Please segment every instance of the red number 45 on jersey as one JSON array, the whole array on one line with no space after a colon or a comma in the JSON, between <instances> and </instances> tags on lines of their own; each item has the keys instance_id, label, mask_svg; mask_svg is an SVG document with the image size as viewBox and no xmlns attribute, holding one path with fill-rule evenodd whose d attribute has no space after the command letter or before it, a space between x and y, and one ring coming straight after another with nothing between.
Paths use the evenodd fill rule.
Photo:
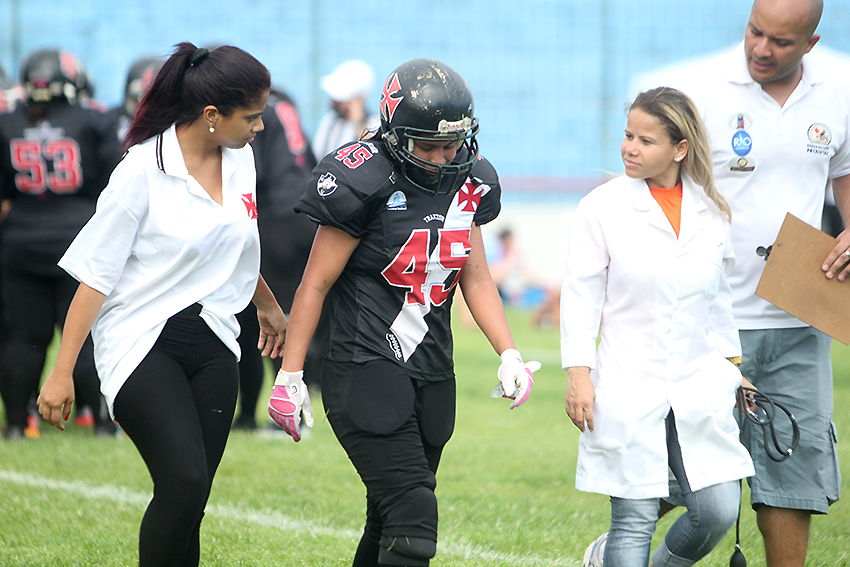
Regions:
<instances>
[{"instance_id":1,"label":"red number 45 on jersey","mask_svg":"<svg viewBox=\"0 0 850 567\"><path fill-rule=\"evenodd\" d=\"M436 248L429 259L431 231L427 229L417 229L412 232L391 263L381 273L390 285L408 289L405 296L407 304L427 305L426 301L430 298L430 303L438 306L443 304L458 281L471 249L469 237L470 229L440 229ZM455 275L448 286L446 282L453 272Z\"/></svg>"}]
</instances>

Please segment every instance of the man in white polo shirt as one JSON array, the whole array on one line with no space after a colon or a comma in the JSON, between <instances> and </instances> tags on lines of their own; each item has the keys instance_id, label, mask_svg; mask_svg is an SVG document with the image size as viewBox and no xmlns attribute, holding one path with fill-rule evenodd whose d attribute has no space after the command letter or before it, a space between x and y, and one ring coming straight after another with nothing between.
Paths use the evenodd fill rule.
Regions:
<instances>
[{"instance_id":1,"label":"man in white polo shirt","mask_svg":"<svg viewBox=\"0 0 850 567\"><path fill-rule=\"evenodd\" d=\"M751 500L764 541L768 567L803 566L806 558L811 514L827 514L829 505L839 499L840 479L832 413L831 338L754 295L765 264L764 249L772 244L788 211L813 226L820 227L826 187L830 179L846 227L850 218L850 92L847 65L813 49L820 38L815 32L822 10L822 0L755 0L742 46L693 70L694 74L670 82L693 98L711 135L716 185L732 207L732 234L737 263L731 277L736 322L740 330L743 353L742 373L760 390L787 406L798 420L802 438L792 458L778 464L767 458L761 428L746 421L742 426L742 439L749 448L757 470L751 481ZM839 234L835 248L824 261L825 276L844 280L850 273L850 231ZM790 429L778 420L776 426L781 439L790 439Z\"/></svg>"}]
</instances>

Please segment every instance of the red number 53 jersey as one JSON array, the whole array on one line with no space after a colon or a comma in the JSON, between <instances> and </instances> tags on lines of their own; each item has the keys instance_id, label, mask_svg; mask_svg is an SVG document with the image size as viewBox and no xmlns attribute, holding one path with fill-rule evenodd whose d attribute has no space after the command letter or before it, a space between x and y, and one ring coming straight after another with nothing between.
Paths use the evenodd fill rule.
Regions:
<instances>
[{"instance_id":1,"label":"red number 53 jersey","mask_svg":"<svg viewBox=\"0 0 850 567\"><path fill-rule=\"evenodd\" d=\"M382 358L395 361L423 379L438 380L451 377L453 372L450 309L455 289L470 252L470 231L473 224L482 225L494 219L500 210L500 189L496 171L486 159L479 159L465 183L455 192L445 195L434 195L417 188L396 172L380 143L354 142L326 156L314 170L311 181L295 210L308 214L322 224L336 227L361 240L328 297L331 307L331 337L326 356L333 360L361 362Z\"/></svg>"},{"instance_id":2,"label":"red number 53 jersey","mask_svg":"<svg viewBox=\"0 0 850 567\"><path fill-rule=\"evenodd\" d=\"M12 238L31 239L35 235L44 242L50 242L57 259L80 229L94 212L96 201L108 178L112 164L118 160L108 152L105 128L105 116L100 112L59 101L50 102L47 117L34 123L29 120L26 106L21 104L11 113L0 115L0 198L13 201L13 206L6 221L5 232Z\"/></svg>"}]
</instances>

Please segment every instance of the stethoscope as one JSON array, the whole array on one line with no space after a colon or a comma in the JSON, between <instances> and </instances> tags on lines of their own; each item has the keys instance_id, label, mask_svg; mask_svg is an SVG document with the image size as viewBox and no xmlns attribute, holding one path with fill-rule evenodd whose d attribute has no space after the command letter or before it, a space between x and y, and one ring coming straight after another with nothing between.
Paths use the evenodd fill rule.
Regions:
<instances>
[{"instance_id":1,"label":"stethoscope","mask_svg":"<svg viewBox=\"0 0 850 567\"><path fill-rule=\"evenodd\" d=\"M763 428L765 450L769 458L775 462L781 462L789 458L799 443L800 436L799 427L792 413L783 405L757 390L740 386L736 393L737 404L741 417L741 426L744 418ZM784 413L788 418L792 427L792 438L789 446L783 449L779 442L774 426L774 420L778 414L777 409ZM740 502L736 524L736 538L735 549L730 560L730 567L746 567L746 560L740 546L740 517L741 507ZM750 409L750 404L756 405L756 410Z\"/></svg>"}]
</instances>

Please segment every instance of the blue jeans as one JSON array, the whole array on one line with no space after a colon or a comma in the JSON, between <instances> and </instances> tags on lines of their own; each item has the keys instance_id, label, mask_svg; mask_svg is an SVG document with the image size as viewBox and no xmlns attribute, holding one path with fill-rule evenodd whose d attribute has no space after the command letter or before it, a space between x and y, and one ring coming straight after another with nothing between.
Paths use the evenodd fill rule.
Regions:
<instances>
[{"instance_id":1,"label":"blue jeans","mask_svg":"<svg viewBox=\"0 0 850 567\"><path fill-rule=\"evenodd\" d=\"M740 503L740 482L730 481L707 487L694 492L690 488L685 472L672 410L666 419L667 429L668 463L683 492L687 512L681 515L671 527L662 543L652 556L653 567L686 567L692 565L711 551L735 522ZM659 498L633 499L611 497L612 517L603 560L604 567L647 567L650 558L651 542L660 508Z\"/></svg>"}]
</instances>

